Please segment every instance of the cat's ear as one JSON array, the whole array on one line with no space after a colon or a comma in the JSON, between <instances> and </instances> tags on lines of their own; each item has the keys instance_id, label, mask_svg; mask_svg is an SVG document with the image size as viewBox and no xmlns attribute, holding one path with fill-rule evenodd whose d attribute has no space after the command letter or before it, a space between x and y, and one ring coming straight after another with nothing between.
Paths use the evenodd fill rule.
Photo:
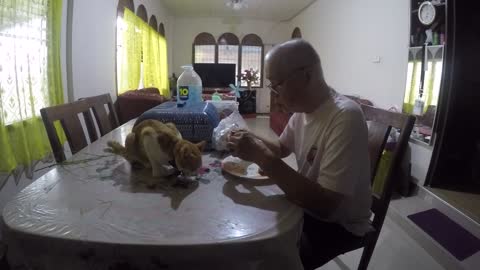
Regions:
<instances>
[{"instance_id":1,"label":"cat's ear","mask_svg":"<svg viewBox=\"0 0 480 270\"><path fill-rule=\"evenodd\" d=\"M204 141L202 141L196 144L196 145L198 149L199 149L202 153L206 145L206 142Z\"/></svg>"}]
</instances>

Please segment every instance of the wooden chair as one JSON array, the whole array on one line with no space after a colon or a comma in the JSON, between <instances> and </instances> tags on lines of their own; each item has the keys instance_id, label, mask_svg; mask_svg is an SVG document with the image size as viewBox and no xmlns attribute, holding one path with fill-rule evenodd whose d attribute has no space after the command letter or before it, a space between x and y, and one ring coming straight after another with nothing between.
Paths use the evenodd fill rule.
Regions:
<instances>
[{"instance_id":1,"label":"wooden chair","mask_svg":"<svg viewBox=\"0 0 480 270\"><path fill-rule=\"evenodd\" d=\"M84 100L74 102L51 107L43 108L40 111L56 161L60 163L66 160L64 149L59 140L54 124L55 121L60 121L68 141L72 154L76 153L88 145L87 139L83 130L81 122L78 115L82 113L87 129L90 142L96 141L98 138L95 128L90 110L90 104Z\"/></svg>"},{"instance_id":2,"label":"wooden chair","mask_svg":"<svg viewBox=\"0 0 480 270\"><path fill-rule=\"evenodd\" d=\"M119 126L119 120L113 105L110 94L104 94L97 96L90 97L79 99L86 102L92 110L94 116L100 132L101 136L103 136ZM105 105L107 104L109 112L106 111Z\"/></svg>"},{"instance_id":3,"label":"wooden chair","mask_svg":"<svg viewBox=\"0 0 480 270\"><path fill-rule=\"evenodd\" d=\"M415 120L414 116L389 111L362 104L361 106L366 119L369 123L368 136L369 152L370 156L372 173L372 183L391 130L393 128L399 129L400 133L397 142L393 151L390 167L387 174L381 194L372 194L372 205L371 210L374 215L372 223L373 231L366 234L363 241L359 245L350 249L350 251L363 247L364 249L358 269L361 270L366 270L372 255L387 213L394 188L399 181L401 163L408 145L409 138L414 125Z\"/></svg>"}]
</instances>

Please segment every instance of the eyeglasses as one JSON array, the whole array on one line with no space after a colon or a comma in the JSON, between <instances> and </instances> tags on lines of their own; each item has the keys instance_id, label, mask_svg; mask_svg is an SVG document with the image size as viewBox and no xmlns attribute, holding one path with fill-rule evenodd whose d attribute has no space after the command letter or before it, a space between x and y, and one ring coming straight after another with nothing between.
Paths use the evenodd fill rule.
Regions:
<instances>
[{"instance_id":1,"label":"eyeglasses","mask_svg":"<svg viewBox=\"0 0 480 270\"><path fill-rule=\"evenodd\" d=\"M273 84L271 83L268 85L267 86L271 92L278 96L279 94L280 96L280 92L278 89L279 87L283 87L284 84L295 77L296 75L300 74L300 71L304 72L306 70L313 65L311 65L307 66L301 67L297 69L290 73L290 75L282 81L276 84Z\"/></svg>"}]
</instances>

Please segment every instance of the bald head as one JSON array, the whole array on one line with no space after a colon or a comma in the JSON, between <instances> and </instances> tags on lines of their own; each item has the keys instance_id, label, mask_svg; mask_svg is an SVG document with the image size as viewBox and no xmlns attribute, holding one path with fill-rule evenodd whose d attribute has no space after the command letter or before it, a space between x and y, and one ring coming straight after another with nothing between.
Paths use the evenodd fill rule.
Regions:
<instances>
[{"instance_id":1,"label":"bald head","mask_svg":"<svg viewBox=\"0 0 480 270\"><path fill-rule=\"evenodd\" d=\"M316 109L322 101L326 99L330 93L330 89L324 79L319 56L311 44L302 39L294 39L278 45L273 48L267 55L265 69L266 77L270 82L270 87L278 97L276 102L292 112L310 112Z\"/></svg>"},{"instance_id":2,"label":"bald head","mask_svg":"<svg viewBox=\"0 0 480 270\"><path fill-rule=\"evenodd\" d=\"M288 73L296 69L309 66L313 66L317 64L321 73L320 57L319 56L311 44L306 41L302 39L295 39L283 43L278 45L273 48L269 52L266 56L267 68L269 71L283 75Z\"/></svg>"}]
</instances>

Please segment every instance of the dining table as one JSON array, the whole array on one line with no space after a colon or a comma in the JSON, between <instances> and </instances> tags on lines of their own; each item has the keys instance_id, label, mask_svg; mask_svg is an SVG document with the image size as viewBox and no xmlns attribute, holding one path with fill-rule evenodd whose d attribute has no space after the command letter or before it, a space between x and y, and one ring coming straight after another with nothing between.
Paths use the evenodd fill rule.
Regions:
<instances>
[{"instance_id":1,"label":"dining table","mask_svg":"<svg viewBox=\"0 0 480 270\"><path fill-rule=\"evenodd\" d=\"M22 190L3 208L2 233L9 250L9 259L14 263L24 263L31 269L237 269L302 269L298 249L303 219L302 209L288 201L273 179L241 179L227 175L222 171L221 162L227 154L213 151L203 153L201 167L196 178L188 181L173 177L153 179L150 171L135 169L124 158L105 151L108 141L117 141L123 143L134 125L135 119L120 126L61 163L53 165L52 169ZM155 181L156 185L147 184Z\"/></svg>"}]
</instances>

